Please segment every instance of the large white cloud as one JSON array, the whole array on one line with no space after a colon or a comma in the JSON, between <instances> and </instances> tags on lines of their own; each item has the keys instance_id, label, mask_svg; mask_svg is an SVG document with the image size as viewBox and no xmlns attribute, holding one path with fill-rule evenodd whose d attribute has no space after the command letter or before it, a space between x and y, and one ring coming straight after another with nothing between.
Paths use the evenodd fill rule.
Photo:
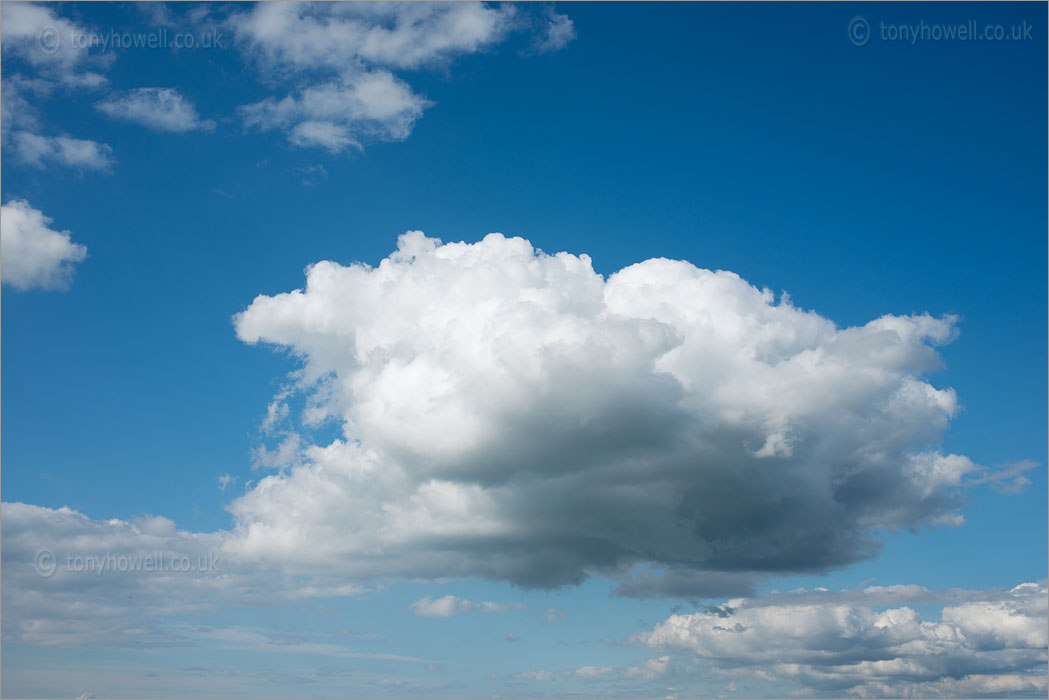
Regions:
<instances>
[{"instance_id":1,"label":"large white cloud","mask_svg":"<svg viewBox=\"0 0 1049 700\"><path fill-rule=\"evenodd\" d=\"M911 585L842 593L810 591L753 600L737 599L702 612L674 615L649 632L634 636L633 641L654 650L680 653L726 675L798 682L807 694L822 693L870 696L919 697L1021 694L1044 696L1047 688L1047 590L1043 584L1026 583L1007 591L969 591L935 592ZM949 602L943 607L939 620L925 620L912 607L886 607L903 602Z\"/></svg>"},{"instance_id":2,"label":"large white cloud","mask_svg":"<svg viewBox=\"0 0 1049 700\"><path fill-rule=\"evenodd\" d=\"M953 390L935 388L923 377L940 365L934 347L955 334L953 317L888 316L848 329L750 285L731 272L702 270L684 261L651 259L602 278L585 255L539 253L525 240L493 234L474 244L445 244L411 231L378 267L321 262L308 269L306 289L256 299L235 321L240 339L286 347L299 359L309 418L332 417L342 424L343 440L303 449L287 469L264 480L230 505L237 522L231 545L252 556L293 563L333 562L351 576L485 576L543 588L578 582L593 572L622 577L621 592L632 595L712 595L743 591L756 576L823 570L868 557L878 551L877 531L959 522L965 476L978 468L964 456L941 454L935 445L958 406ZM631 568L649 562L666 570L625 576Z\"/></svg>"},{"instance_id":3,"label":"large white cloud","mask_svg":"<svg viewBox=\"0 0 1049 700\"><path fill-rule=\"evenodd\" d=\"M49 228L52 220L40 211L31 207L27 201L15 199L0 207L0 274L4 283L21 290L36 288L52 290L63 290L67 288L73 275L74 264L83 260L87 254L86 246L72 242L69 231L57 231Z\"/></svg>"}]
</instances>

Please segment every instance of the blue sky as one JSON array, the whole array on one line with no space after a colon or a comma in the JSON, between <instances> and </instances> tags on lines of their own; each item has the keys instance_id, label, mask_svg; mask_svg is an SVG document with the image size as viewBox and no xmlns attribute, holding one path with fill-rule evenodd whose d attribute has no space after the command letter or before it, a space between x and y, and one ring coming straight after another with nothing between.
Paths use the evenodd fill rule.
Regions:
<instances>
[{"instance_id":1,"label":"blue sky","mask_svg":"<svg viewBox=\"0 0 1049 700\"><path fill-rule=\"evenodd\" d=\"M1046 539L1046 96L1044 7L1027 4L584 4L350 8L3 4L4 615L2 692L8 696L628 697L886 694L1044 696ZM830 648L843 631L832 626L769 649L708 643L710 607L736 597L740 625L760 632L774 615L820 617L771 592L813 588L819 610L850 609L859 620L904 606L961 634L944 669L872 643L862 660L925 664L922 673L813 665L790 650ZM70 571L70 557L161 551L220 552L218 571L171 574ZM1036 626L1041 635L976 642L975 621L988 610ZM932 40L933 28L1000 26L1008 40ZM120 43L152 35L218 46L137 48ZM42 549L57 554L58 574L41 578L33 563ZM661 583L629 588L641 567L665 573ZM696 268L645 266L614 274L653 257L688 262ZM917 586L877 599L859 594L871 586ZM588 495L603 484L622 485L621 502ZM869 41L850 42L849 24L862 16ZM904 28L925 27L929 38L889 40ZM587 267L535 251L590 256ZM323 481L343 468L354 486ZM358 280L353 262L376 268ZM678 533L674 512L694 523ZM525 298L544 314L518 311Z\"/></svg>"}]
</instances>

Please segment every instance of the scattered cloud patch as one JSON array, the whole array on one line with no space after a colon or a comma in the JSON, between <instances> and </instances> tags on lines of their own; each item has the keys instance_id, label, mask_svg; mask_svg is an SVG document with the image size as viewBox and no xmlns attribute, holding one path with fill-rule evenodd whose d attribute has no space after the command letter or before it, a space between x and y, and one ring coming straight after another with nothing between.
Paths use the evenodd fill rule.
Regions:
<instances>
[{"instance_id":1,"label":"scattered cloud patch","mask_svg":"<svg viewBox=\"0 0 1049 700\"><path fill-rule=\"evenodd\" d=\"M111 59L107 56L90 53L88 44L84 39L91 34L88 29L58 15L48 6L36 3L22 2L6 2L0 8L0 24L2 28L2 47L4 55L15 55L36 70L42 78L71 87L97 87L106 83L106 78L98 71L105 68Z\"/></svg>"},{"instance_id":2,"label":"scattered cloud patch","mask_svg":"<svg viewBox=\"0 0 1049 700\"><path fill-rule=\"evenodd\" d=\"M295 146L317 146L334 153L350 148L361 149L360 138L390 141L402 140L410 134L415 122L430 102L414 94L407 84L385 70L363 72L305 88L297 94L279 99L270 98L241 108L240 112L246 124L265 130L278 128L286 130L289 141Z\"/></svg>"},{"instance_id":3,"label":"scattered cloud patch","mask_svg":"<svg viewBox=\"0 0 1049 700\"><path fill-rule=\"evenodd\" d=\"M229 486L237 481L237 477L232 476L229 474L223 474L218 477L218 487L220 491L225 491Z\"/></svg>"},{"instance_id":4,"label":"scattered cloud patch","mask_svg":"<svg viewBox=\"0 0 1049 700\"><path fill-rule=\"evenodd\" d=\"M662 656L647 661L643 664L632 666L583 666L565 674L573 678L587 681L612 677L622 679L650 680L661 677L667 673L671 665L671 660L669 656Z\"/></svg>"},{"instance_id":5,"label":"scattered cloud patch","mask_svg":"<svg viewBox=\"0 0 1049 700\"><path fill-rule=\"evenodd\" d=\"M70 169L103 171L109 170L113 162L111 147L92 140L71 138L66 136L44 136L26 131L16 131L11 134L11 146L15 159L27 165L38 168L42 168L49 164L59 165Z\"/></svg>"},{"instance_id":6,"label":"scattered cloud patch","mask_svg":"<svg viewBox=\"0 0 1049 700\"><path fill-rule=\"evenodd\" d=\"M81 170L108 170L112 163L110 146L90 140L74 138L64 135L43 135L35 101L61 90L98 88L106 83L103 73L112 56L91 54L85 44L89 29L61 17L50 7L37 3L8 2L0 7L4 72L0 134L3 146L15 161L37 168L53 165Z\"/></svg>"},{"instance_id":7,"label":"scattered cloud patch","mask_svg":"<svg viewBox=\"0 0 1049 700\"><path fill-rule=\"evenodd\" d=\"M0 273L4 283L22 291L37 288L48 290L64 290L68 288L74 272L74 265L86 258L87 250L85 246L73 242L69 231L59 231L49 228L53 220L31 206L26 200L14 199L0 207L3 233L0 237Z\"/></svg>"},{"instance_id":8,"label":"scattered cloud patch","mask_svg":"<svg viewBox=\"0 0 1049 700\"><path fill-rule=\"evenodd\" d=\"M405 139L431 103L394 72L447 67L457 57L484 51L518 28L516 7L467 2L461 3L361 3L333 4L259 3L247 11L234 13L226 20L238 46L274 85L285 84L297 86L291 94L271 97L241 107L240 113L247 126L264 130L282 130L292 146L321 148L331 153L362 149L367 141L397 141ZM574 35L570 18L551 12L539 45L550 51L566 43Z\"/></svg>"},{"instance_id":9,"label":"scattered cloud patch","mask_svg":"<svg viewBox=\"0 0 1049 700\"><path fill-rule=\"evenodd\" d=\"M172 88L142 87L111 96L96 105L99 110L113 118L137 123L157 131L180 133L197 130L210 131L215 128L215 121L200 119L192 102Z\"/></svg>"},{"instance_id":10,"label":"scattered cloud patch","mask_svg":"<svg viewBox=\"0 0 1049 700\"><path fill-rule=\"evenodd\" d=\"M446 595L435 600L426 595L409 606L417 616L442 618L452 617L457 615L475 611L490 613L500 613L515 610L524 609L525 605L517 603L475 602L450 595Z\"/></svg>"}]
</instances>

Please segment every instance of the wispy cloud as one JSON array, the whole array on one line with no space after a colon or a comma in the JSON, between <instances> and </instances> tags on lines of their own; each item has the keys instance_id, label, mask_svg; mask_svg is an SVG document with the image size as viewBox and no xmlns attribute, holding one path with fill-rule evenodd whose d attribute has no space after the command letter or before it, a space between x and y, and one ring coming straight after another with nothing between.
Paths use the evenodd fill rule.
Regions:
<instances>
[{"instance_id":1,"label":"wispy cloud","mask_svg":"<svg viewBox=\"0 0 1049 700\"><path fill-rule=\"evenodd\" d=\"M113 163L111 146L87 139L79 139L66 136L45 136L26 131L16 131L11 134L11 146L14 158L27 165L38 168L42 168L48 165L56 165L75 170L84 170L105 171L110 169Z\"/></svg>"},{"instance_id":2,"label":"wispy cloud","mask_svg":"<svg viewBox=\"0 0 1049 700\"><path fill-rule=\"evenodd\" d=\"M432 599L427 595L408 606L418 616L444 618L475 611L490 613L500 613L512 610L521 610L526 608L521 603L476 602L451 595L446 595L437 599Z\"/></svg>"},{"instance_id":3,"label":"wispy cloud","mask_svg":"<svg viewBox=\"0 0 1049 700\"><path fill-rule=\"evenodd\" d=\"M202 120L197 113L194 104L173 88L143 87L110 96L96 105L98 109L111 117L140 124L157 131L179 133L197 130L210 131L215 128L215 122L211 120Z\"/></svg>"}]
</instances>

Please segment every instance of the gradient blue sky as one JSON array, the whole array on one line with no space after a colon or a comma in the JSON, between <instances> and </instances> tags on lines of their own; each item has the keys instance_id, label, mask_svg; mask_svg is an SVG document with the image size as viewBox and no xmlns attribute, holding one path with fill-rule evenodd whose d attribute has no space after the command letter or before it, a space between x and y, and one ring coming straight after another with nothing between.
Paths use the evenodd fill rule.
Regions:
<instances>
[{"instance_id":1,"label":"gradient blue sky","mask_svg":"<svg viewBox=\"0 0 1049 700\"><path fill-rule=\"evenodd\" d=\"M965 489L964 525L880 533L882 552L850 566L761 579L757 592L822 586L832 591L898 584L989 591L1045 580L1047 571L1046 14L1045 4L573 4L518 7L514 25L482 47L391 71L431 102L402 138L362 137L362 150L295 146L281 130L247 127L237 107L288 94L318 78L309 70L287 77L266 65L227 23L251 7L171 5L162 13L127 4L49 3L47 13L93 32L219 32L223 48L97 50L55 66L33 53L33 38L11 37L5 2L3 204L23 199L88 250L67 291L3 289L3 500L54 509L67 506L96 521L163 515L188 532L224 531L235 524L227 505L266 472L253 468L253 449L274 443L260 428L269 403L298 364L290 355L239 341L231 318L257 297L303 288L305 267L320 260L378 265L408 229L449 241L477 242L491 231L525 238L542 251L587 254L603 276L655 256L688 261L701 268L730 271L846 328L888 314L958 315L959 336L939 350L944 366L929 382L956 390L961 407L938 446L993 471L1027 460L1037 462L1022 493L1003 493L983 483ZM674 668L662 676L615 671L592 685L566 672L586 666L636 668L665 653L626 641L680 612L696 611L725 598L628 598L600 575L550 592L472 576L435 582L394 580L367 594L155 614L174 643L51 641L14 630L7 589L17 586L5 541L3 691L6 696L445 696L780 696L808 685L795 679L730 676L684 654L668 652ZM175 88L212 127L172 133L113 117L96 106L143 86ZM50 160L38 166L14 155L15 131L107 143L112 164L102 169ZM880 25L963 24L1032 27L1030 40L888 42ZM524 607L435 618L413 615L412 602L447 595ZM204 627L336 645L338 652L209 636ZM859 15L873 28L869 43L856 47L846 28ZM97 70L104 83L74 87L61 71ZM561 15L571 20L572 40L542 44ZM9 116L13 83L32 116ZM312 434L323 445L340 432L336 423ZM351 654L388 654L422 661L363 658ZM237 480L222 491L216 481L225 473Z\"/></svg>"}]
</instances>

